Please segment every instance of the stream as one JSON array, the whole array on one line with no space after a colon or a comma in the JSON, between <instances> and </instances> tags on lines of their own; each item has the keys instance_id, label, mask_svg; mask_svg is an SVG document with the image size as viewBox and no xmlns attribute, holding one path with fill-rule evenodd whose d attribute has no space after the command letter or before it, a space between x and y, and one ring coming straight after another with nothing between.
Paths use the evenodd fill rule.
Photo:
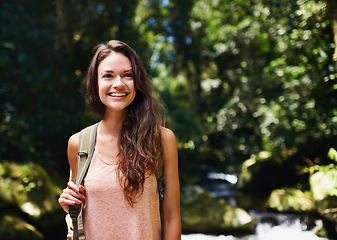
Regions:
<instances>
[{"instance_id":1,"label":"stream","mask_svg":"<svg viewBox=\"0 0 337 240\"><path fill-rule=\"evenodd\" d=\"M238 237L230 235L222 235L214 236L216 235L194 234L183 234L181 239L184 240L327 240L327 238L321 238L315 235L316 230L320 227L322 223L320 220L316 220L315 225L309 230L307 224L300 219L300 217L288 216L283 214L279 214L279 218L283 221L276 225L266 222L259 222L259 218L257 216L258 223L256 229L256 233L253 235L242 236ZM254 215L254 213L251 214Z\"/></svg>"},{"instance_id":2,"label":"stream","mask_svg":"<svg viewBox=\"0 0 337 240\"><path fill-rule=\"evenodd\" d=\"M275 213L266 212L248 211L255 219L257 223L254 234L242 236L224 235L208 235L199 233L189 234L182 234L182 240L329 240L326 238L322 238L315 235L315 233L323 224L321 220L316 220L310 223L306 215L293 214ZM237 178L235 175L213 172L209 172L206 177L208 183L201 186L210 193L213 197L220 197L224 198L232 204L236 205L235 194L236 196L235 186L237 182Z\"/></svg>"}]
</instances>

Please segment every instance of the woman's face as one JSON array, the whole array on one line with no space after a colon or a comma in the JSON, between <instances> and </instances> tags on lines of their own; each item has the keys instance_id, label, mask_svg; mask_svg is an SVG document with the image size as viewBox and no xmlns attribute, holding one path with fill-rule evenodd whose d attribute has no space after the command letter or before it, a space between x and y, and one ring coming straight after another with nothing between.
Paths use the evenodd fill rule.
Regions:
<instances>
[{"instance_id":1,"label":"woman's face","mask_svg":"<svg viewBox=\"0 0 337 240\"><path fill-rule=\"evenodd\" d=\"M117 52L111 52L99 65L97 71L98 81L98 85L99 97L102 102L106 107L106 113L113 111L118 112L124 112L128 106L132 103L136 95L136 91L134 86L134 82L131 62L128 58L121 53Z\"/></svg>"}]
</instances>

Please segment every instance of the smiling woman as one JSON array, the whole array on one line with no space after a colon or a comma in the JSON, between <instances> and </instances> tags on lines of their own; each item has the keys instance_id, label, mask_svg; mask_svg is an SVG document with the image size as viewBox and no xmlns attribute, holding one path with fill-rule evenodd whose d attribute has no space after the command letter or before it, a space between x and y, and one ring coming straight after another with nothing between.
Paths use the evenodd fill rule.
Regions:
<instances>
[{"instance_id":1,"label":"smiling woman","mask_svg":"<svg viewBox=\"0 0 337 240\"><path fill-rule=\"evenodd\" d=\"M70 137L68 147L68 159L70 167L70 178L67 186L59 198L59 203L67 213L70 205L80 204L84 203L82 211L84 232L81 239L99 240L110 239L147 239L151 240L168 239L177 240L181 239L181 233L178 162L178 156L175 136L171 131L163 126L159 103L152 95L152 84L138 56L134 50L124 43L115 40L99 45L89 67L87 75L87 89L90 106L102 119L98 124L94 145L94 152L86 174L81 185L74 185L75 171L78 167L77 158L80 132ZM160 204L159 191L157 173L162 163L164 164L163 181L165 188L165 197L162 201L162 216L160 212Z\"/></svg>"}]
</instances>

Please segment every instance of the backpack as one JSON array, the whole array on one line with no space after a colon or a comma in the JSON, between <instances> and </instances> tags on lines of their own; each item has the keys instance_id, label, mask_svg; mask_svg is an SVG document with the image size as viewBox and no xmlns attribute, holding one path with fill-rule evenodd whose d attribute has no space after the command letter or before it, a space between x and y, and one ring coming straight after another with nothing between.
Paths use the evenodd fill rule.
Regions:
<instances>
[{"instance_id":1,"label":"backpack","mask_svg":"<svg viewBox=\"0 0 337 240\"><path fill-rule=\"evenodd\" d=\"M78 187L83 181L92 159L95 147L96 138L98 125L100 123L96 123L92 125L81 130L79 137L77 164L75 174L74 182ZM68 230L67 240L85 240L83 223L82 210L82 206L77 204L69 206L69 213L66 217L66 221ZM164 198L164 184L163 180L164 166L162 159L160 158L157 169L155 174L157 180L158 190L160 202L160 215L162 221L162 202Z\"/></svg>"}]
</instances>

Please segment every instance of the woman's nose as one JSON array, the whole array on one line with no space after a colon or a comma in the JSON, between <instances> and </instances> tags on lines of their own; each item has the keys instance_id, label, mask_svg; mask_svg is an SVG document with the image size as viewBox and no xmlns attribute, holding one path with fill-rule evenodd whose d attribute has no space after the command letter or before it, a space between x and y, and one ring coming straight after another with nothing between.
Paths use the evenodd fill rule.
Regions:
<instances>
[{"instance_id":1,"label":"woman's nose","mask_svg":"<svg viewBox=\"0 0 337 240\"><path fill-rule=\"evenodd\" d=\"M114 84L114 87L120 86L124 85L123 78L122 80L121 76L117 75L116 77L113 86Z\"/></svg>"}]
</instances>

